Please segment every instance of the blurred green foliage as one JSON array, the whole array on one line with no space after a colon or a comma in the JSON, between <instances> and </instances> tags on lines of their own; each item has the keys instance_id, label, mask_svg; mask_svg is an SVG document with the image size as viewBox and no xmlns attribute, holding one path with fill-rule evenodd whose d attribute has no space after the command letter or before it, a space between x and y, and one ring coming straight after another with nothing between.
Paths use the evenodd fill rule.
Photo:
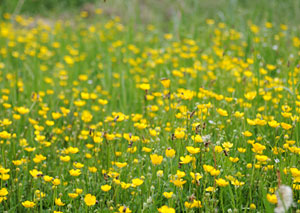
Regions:
<instances>
[{"instance_id":1,"label":"blurred green foliage","mask_svg":"<svg viewBox=\"0 0 300 213\"><path fill-rule=\"evenodd\" d=\"M0 13L8 12L9 13L20 13L35 16L44 16L54 18L67 17L71 17L83 10L93 10L96 8L102 8L105 15L109 17L114 16L119 16L124 23L129 23L134 27L142 25L152 24L166 31L188 31L192 34L196 31L198 27L203 27L206 18L211 18L217 21L223 22L232 27L245 29L249 21L259 26L268 21L274 24L285 24L295 27L299 27L300 17L300 0L157 0L159 1L151 0L0 0Z\"/></svg>"},{"instance_id":2,"label":"blurred green foliage","mask_svg":"<svg viewBox=\"0 0 300 213\"><path fill-rule=\"evenodd\" d=\"M107 0L106 2L102 1L97 2L99 7L103 8L104 11L109 11L106 13L120 16L123 21L127 21L135 25L144 24L153 24L161 29L168 31L177 31L186 33L187 31L192 34L197 31L197 29L205 26L205 21L208 17L219 22L223 22L232 27L242 30L246 30L249 21L259 26L264 25L267 21L271 22L275 25L284 24L294 27L299 27L298 23L300 22L300 0L162 0L158 1L148 0L128 0L124 1L120 0Z\"/></svg>"},{"instance_id":3,"label":"blurred green foliage","mask_svg":"<svg viewBox=\"0 0 300 213\"><path fill-rule=\"evenodd\" d=\"M46 15L50 12L61 12L72 9L75 9L87 3L92 3L96 1L94 0L0 0L1 7L1 11L3 12L7 12L12 13L18 8L18 3L20 7L18 12L28 14L37 14L41 15L45 14Z\"/></svg>"}]
</instances>

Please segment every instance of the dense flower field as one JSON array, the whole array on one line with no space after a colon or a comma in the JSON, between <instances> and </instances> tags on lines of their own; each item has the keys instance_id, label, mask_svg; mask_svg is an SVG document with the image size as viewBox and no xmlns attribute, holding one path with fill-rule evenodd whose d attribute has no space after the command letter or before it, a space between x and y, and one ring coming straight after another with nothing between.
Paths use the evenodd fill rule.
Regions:
<instances>
[{"instance_id":1,"label":"dense flower field","mask_svg":"<svg viewBox=\"0 0 300 213\"><path fill-rule=\"evenodd\" d=\"M164 33L151 24L142 30L125 24L117 17L109 21L90 22L85 11L70 21L46 22L23 16L16 16L12 22L9 14L5 14L0 29L0 108L0 166L1 183L0 190L0 211L23 212L195 212L273 212L283 212L292 204L289 211L300 209L299 128L300 96L299 91L300 57L300 40L295 30L283 24L276 26L268 21L261 27L249 22L243 31L211 19L203 20L203 25L194 35ZM101 19L101 9L96 9L94 15Z\"/></svg>"}]
</instances>

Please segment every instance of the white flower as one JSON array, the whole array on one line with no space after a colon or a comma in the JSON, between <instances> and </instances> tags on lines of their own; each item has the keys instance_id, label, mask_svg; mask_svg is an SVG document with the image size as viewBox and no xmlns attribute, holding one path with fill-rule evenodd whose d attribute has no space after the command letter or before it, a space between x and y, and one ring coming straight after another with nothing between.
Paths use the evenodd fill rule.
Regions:
<instances>
[{"instance_id":1,"label":"white flower","mask_svg":"<svg viewBox=\"0 0 300 213\"><path fill-rule=\"evenodd\" d=\"M209 135L203 135L202 138L204 142L208 142L210 140L211 136Z\"/></svg>"},{"instance_id":2,"label":"white flower","mask_svg":"<svg viewBox=\"0 0 300 213\"><path fill-rule=\"evenodd\" d=\"M285 185L281 185L277 191L276 192L276 196L278 201L277 206L274 211L274 213L284 213L288 210L291 205L293 201L293 193L291 187Z\"/></svg>"},{"instance_id":3,"label":"white flower","mask_svg":"<svg viewBox=\"0 0 300 213\"><path fill-rule=\"evenodd\" d=\"M273 45L272 49L276 51L277 49L278 51L278 46L277 45Z\"/></svg>"}]
</instances>

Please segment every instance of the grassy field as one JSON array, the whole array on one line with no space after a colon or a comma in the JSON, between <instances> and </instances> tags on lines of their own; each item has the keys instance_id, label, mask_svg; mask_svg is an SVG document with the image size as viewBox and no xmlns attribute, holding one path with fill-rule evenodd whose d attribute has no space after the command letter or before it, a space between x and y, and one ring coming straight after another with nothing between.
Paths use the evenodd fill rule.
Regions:
<instances>
[{"instance_id":1,"label":"grassy field","mask_svg":"<svg viewBox=\"0 0 300 213\"><path fill-rule=\"evenodd\" d=\"M158 212L162 213L187 212L300 212L300 156L299 126L300 96L299 92L300 54L299 1L286 0L222 1L162 1L156 4L151 0L108 1L91 4L72 5L65 12L61 11L70 1L52 7L52 11L45 11L43 4L29 1L17 6L22 1L5 1L1 8L0 35L0 193L0 212Z\"/></svg>"}]
</instances>

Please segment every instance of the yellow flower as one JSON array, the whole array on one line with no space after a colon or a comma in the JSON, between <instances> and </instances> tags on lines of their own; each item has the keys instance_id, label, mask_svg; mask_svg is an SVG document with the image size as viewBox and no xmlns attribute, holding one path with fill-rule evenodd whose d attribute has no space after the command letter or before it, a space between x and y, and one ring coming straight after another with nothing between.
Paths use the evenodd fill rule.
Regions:
<instances>
[{"instance_id":1,"label":"yellow flower","mask_svg":"<svg viewBox=\"0 0 300 213\"><path fill-rule=\"evenodd\" d=\"M136 179L132 179L132 186L134 187L142 185L144 181L143 180L139 178L134 178Z\"/></svg>"},{"instance_id":2,"label":"yellow flower","mask_svg":"<svg viewBox=\"0 0 300 213\"><path fill-rule=\"evenodd\" d=\"M150 135L154 137L157 136L157 133L155 129L150 129L149 131Z\"/></svg>"},{"instance_id":3,"label":"yellow flower","mask_svg":"<svg viewBox=\"0 0 300 213\"><path fill-rule=\"evenodd\" d=\"M1 176L0 174L0 178L5 181L6 179L7 181L10 177L10 175L8 174L2 174Z\"/></svg>"},{"instance_id":4,"label":"yellow flower","mask_svg":"<svg viewBox=\"0 0 300 213\"><path fill-rule=\"evenodd\" d=\"M200 152L200 148L195 148L191 146L187 146L186 148L189 153L192 154L196 154Z\"/></svg>"},{"instance_id":5,"label":"yellow flower","mask_svg":"<svg viewBox=\"0 0 300 213\"><path fill-rule=\"evenodd\" d=\"M159 213L175 213L175 209L167 206L165 205L163 206L158 209Z\"/></svg>"},{"instance_id":6,"label":"yellow flower","mask_svg":"<svg viewBox=\"0 0 300 213\"><path fill-rule=\"evenodd\" d=\"M209 25L212 25L216 22L212 19L206 19L206 23Z\"/></svg>"},{"instance_id":7,"label":"yellow flower","mask_svg":"<svg viewBox=\"0 0 300 213\"><path fill-rule=\"evenodd\" d=\"M191 177L193 178L192 183L194 184L198 182L202 177L203 176L199 174L201 173L196 173L190 172Z\"/></svg>"},{"instance_id":8,"label":"yellow flower","mask_svg":"<svg viewBox=\"0 0 300 213\"><path fill-rule=\"evenodd\" d=\"M118 168L122 168L128 165L127 164L126 162L123 163L119 162L115 162L115 164Z\"/></svg>"},{"instance_id":9,"label":"yellow flower","mask_svg":"<svg viewBox=\"0 0 300 213\"><path fill-rule=\"evenodd\" d=\"M66 204L61 201L61 198L56 198L55 200L55 204L58 206L63 206Z\"/></svg>"},{"instance_id":10,"label":"yellow flower","mask_svg":"<svg viewBox=\"0 0 300 213\"><path fill-rule=\"evenodd\" d=\"M86 194L88 195L85 195L84 201L87 206L92 206L96 204L96 197L90 194Z\"/></svg>"},{"instance_id":11,"label":"yellow flower","mask_svg":"<svg viewBox=\"0 0 300 213\"><path fill-rule=\"evenodd\" d=\"M292 128L292 125L282 122L281 123L281 127L286 130L288 130Z\"/></svg>"},{"instance_id":12,"label":"yellow flower","mask_svg":"<svg viewBox=\"0 0 300 213\"><path fill-rule=\"evenodd\" d=\"M237 110L234 114L235 117L238 118L242 118L244 115L245 114L238 111Z\"/></svg>"},{"instance_id":13,"label":"yellow flower","mask_svg":"<svg viewBox=\"0 0 300 213\"><path fill-rule=\"evenodd\" d=\"M52 184L56 186L59 185L60 185L61 181L60 183L60 179L57 179L57 178L53 180L52 183Z\"/></svg>"},{"instance_id":14,"label":"yellow flower","mask_svg":"<svg viewBox=\"0 0 300 213\"><path fill-rule=\"evenodd\" d=\"M152 154L154 155L150 155L151 160L152 164L156 165L160 165L163 159L163 156L160 156L156 154Z\"/></svg>"},{"instance_id":15,"label":"yellow flower","mask_svg":"<svg viewBox=\"0 0 300 213\"><path fill-rule=\"evenodd\" d=\"M0 124L4 126L8 126L12 124L12 120L11 122L10 120L5 118L5 120L4 118L1 122L0 120Z\"/></svg>"},{"instance_id":16,"label":"yellow flower","mask_svg":"<svg viewBox=\"0 0 300 213\"><path fill-rule=\"evenodd\" d=\"M93 139L94 142L97 143L101 143L103 140L103 138L99 136L94 136Z\"/></svg>"},{"instance_id":17,"label":"yellow flower","mask_svg":"<svg viewBox=\"0 0 300 213\"><path fill-rule=\"evenodd\" d=\"M0 138L6 139L10 139L12 135L13 134L6 132L8 131L3 131L1 132L0 133Z\"/></svg>"},{"instance_id":18,"label":"yellow flower","mask_svg":"<svg viewBox=\"0 0 300 213\"><path fill-rule=\"evenodd\" d=\"M237 180L232 180L231 183L232 185L237 186L242 186L246 183L245 182L241 182Z\"/></svg>"},{"instance_id":19,"label":"yellow flower","mask_svg":"<svg viewBox=\"0 0 300 213\"><path fill-rule=\"evenodd\" d=\"M215 152L219 153L223 151L223 148L220 146L215 146Z\"/></svg>"},{"instance_id":20,"label":"yellow flower","mask_svg":"<svg viewBox=\"0 0 300 213\"><path fill-rule=\"evenodd\" d=\"M243 153L247 152L246 151L246 149L244 148L240 148L242 147L238 148L238 152Z\"/></svg>"},{"instance_id":21,"label":"yellow flower","mask_svg":"<svg viewBox=\"0 0 300 213\"><path fill-rule=\"evenodd\" d=\"M92 120L93 116L90 112L85 110L85 112L84 110L81 116L82 121L86 123L88 123Z\"/></svg>"},{"instance_id":22,"label":"yellow flower","mask_svg":"<svg viewBox=\"0 0 300 213\"><path fill-rule=\"evenodd\" d=\"M262 154L263 150L267 149L266 148L265 146L260 144L261 143L256 143L252 144L252 146L253 148L251 150L256 153L261 154Z\"/></svg>"},{"instance_id":23,"label":"yellow flower","mask_svg":"<svg viewBox=\"0 0 300 213\"><path fill-rule=\"evenodd\" d=\"M186 155L188 156L183 157L185 156L180 157L181 162L179 163L183 164L187 164L190 163L193 159L190 155Z\"/></svg>"},{"instance_id":24,"label":"yellow flower","mask_svg":"<svg viewBox=\"0 0 300 213\"><path fill-rule=\"evenodd\" d=\"M38 177L43 174L42 172L35 169L31 170L30 169L30 173L33 177L37 178L35 177Z\"/></svg>"},{"instance_id":25,"label":"yellow flower","mask_svg":"<svg viewBox=\"0 0 300 213\"><path fill-rule=\"evenodd\" d=\"M88 79L88 75L84 74L82 74L78 76L78 79L81 81L87 81Z\"/></svg>"},{"instance_id":26,"label":"yellow flower","mask_svg":"<svg viewBox=\"0 0 300 213\"><path fill-rule=\"evenodd\" d=\"M111 188L111 186L109 185L102 185L101 188L102 191L106 192L110 190Z\"/></svg>"},{"instance_id":27,"label":"yellow flower","mask_svg":"<svg viewBox=\"0 0 300 213\"><path fill-rule=\"evenodd\" d=\"M199 135L195 135L197 136L191 136L192 140L197 143L199 143L203 142L203 140L201 136Z\"/></svg>"},{"instance_id":28,"label":"yellow flower","mask_svg":"<svg viewBox=\"0 0 300 213\"><path fill-rule=\"evenodd\" d=\"M102 105L105 105L109 102L107 100L103 99L98 99L98 103Z\"/></svg>"},{"instance_id":29,"label":"yellow flower","mask_svg":"<svg viewBox=\"0 0 300 213\"><path fill-rule=\"evenodd\" d=\"M144 84L140 84L139 87L140 89L145 90L149 90L150 88L150 84L142 83Z\"/></svg>"},{"instance_id":30,"label":"yellow flower","mask_svg":"<svg viewBox=\"0 0 300 213\"><path fill-rule=\"evenodd\" d=\"M160 177L164 176L163 175L163 170L158 170L157 172L157 176Z\"/></svg>"},{"instance_id":31,"label":"yellow flower","mask_svg":"<svg viewBox=\"0 0 300 213\"><path fill-rule=\"evenodd\" d=\"M82 189L76 188L76 193L78 194L80 194L84 191Z\"/></svg>"},{"instance_id":32,"label":"yellow flower","mask_svg":"<svg viewBox=\"0 0 300 213\"><path fill-rule=\"evenodd\" d=\"M48 120L44 123L48 126L53 126L54 125L54 121Z\"/></svg>"},{"instance_id":33,"label":"yellow flower","mask_svg":"<svg viewBox=\"0 0 300 213\"><path fill-rule=\"evenodd\" d=\"M214 168L210 171L210 174L213 176L218 176L220 174L220 170L218 170Z\"/></svg>"},{"instance_id":34,"label":"yellow flower","mask_svg":"<svg viewBox=\"0 0 300 213\"><path fill-rule=\"evenodd\" d=\"M256 209L256 205L253 203L250 204L250 209Z\"/></svg>"},{"instance_id":35,"label":"yellow flower","mask_svg":"<svg viewBox=\"0 0 300 213\"><path fill-rule=\"evenodd\" d=\"M174 185L178 187L182 187L186 182L185 180L179 179L174 179L169 181L174 184Z\"/></svg>"},{"instance_id":36,"label":"yellow flower","mask_svg":"<svg viewBox=\"0 0 300 213\"><path fill-rule=\"evenodd\" d=\"M5 196L9 193L8 192L6 188L2 188L0 191L0 196Z\"/></svg>"},{"instance_id":37,"label":"yellow flower","mask_svg":"<svg viewBox=\"0 0 300 213\"><path fill-rule=\"evenodd\" d=\"M64 57L65 62L69 65L73 65L74 63L74 59L70 56L67 55L65 56Z\"/></svg>"},{"instance_id":38,"label":"yellow flower","mask_svg":"<svg viewBox=\"0 0 300 213\"><path fill-rule=\"evenodd\" d=\"M233 158L235 157L230 157L229 160L234 163L238 162L239 160L239 158L237 157Z\"/></svg>"},{"instance_id":39,"label":"yellow flower","mask_svg":"<svg viewBox=\"0 0 300 213\"><path fill-rule=\"evenodd\" d=\"M162 84L164 88L169 88L170 86L170 81L171 83L170 79L162 79L161 81L161 85Z\"/></svg>"},{"instance_id":40,"label":"yellow flower","mask_svg":"<svg viewBox=\"0 0 300 213\"><path fill-rule=\"evenodd\" d=\"M271 70L271 71L276 69L276 66L275 66L271 64L268 64L266 65L267 69Z\"/></svg>"},{"instance_id":41,"label":"yellow flower","mask_svg":"<svg viewBox=\"0 0 300 213\"><path fill-rule=\"evenodd\" d=\"M198 208L202 208L202 204L201 201L194 200L192 204L192 208L195 208L193 207Z\"/></svg>"},{"instance_id":42,"label":"yellow flower","mask_svg":"<svg viewBox=\"0 0 300 213\"><path fill-rule=\"evenodd\" d=\"M74 162L73 165L75 168L79 169L84 167L84 164L78 163L79 162Z\"/></svg>"},{"instance_id":43,"label":"yellow flower","mask_svg":"<svg viewBox=\"0 0 300 213\"><path fill-rule=\"evenodd\" d=\"M228 112L226 110L219 108L215 110L220 114L220 115L225 117L228 116Z\"/></svg>"},{"instance_id":44,"label":"yellow flower","mask_svg":"<svg viewBox=\"0 0 300 213\"><path fill-rule=\"evenodd\" d=\"M38 198L43 198L47 195L39 190L36 190L35 193Z\"/></svg>"},{"instance_id":45,"label":"yellow flower","mask_svg":"<svg viewBox=\"0 0 300 213\"><path fill-rule=\"evenodd\" d=\"M172 197L173 193L174 192L165 192L164 191L163 196L168 199Z\"/></svg>"},{"instance_id":46,"label":"yellow flower","mask_svg":"<svg viewBox=\"0 0 300 213\"><path fill-rule=\"evenodd\" d=\"M39 163L43 161L44 160L46 160L46 157L41 154L37 155L36 154L34 159L33 157L33 161L36 163Z\"/></svg>"},{"instance_id":47,"label":"yellow flower","mask_svg":"<svg viewBox=\"0 0 300 213\"><path fill-rule=\"evenodd\" d=\"M88 170L92 173L96 173L97 172L97 168L95 167L88 167Z\"/></svg>"},{"instance_id":48,"label":"yellow flower","mask_svg":"<svg viewBox=\"0 0 300 213\"><path fill-rule=\"evenodd\" d=\"M81 174L81 170L79 169L71 169L69 172L70 175L73 176L79 176Z\"/></svg>"},{"instance_id":49,"label":"yellow flower","mask_svg":"<svg viewBox=\"0 0 300 213\"><path fill-rule=\"evenodd\" d=\"M115 135L113 134L106 134L105 136L108 141L114 140L115 139Z\"/></svg>"},{"instance_id":50,"label":"yellow flower","mask_svg":"<svg viewBox=\"0 0 300 213\"><path fill-rule=\"evenodd\" d=\"M131 147L127 149L127 152L134 153L137 151L137 147L135 146L133 147Z\"/></svg>"},{"instance_id":51,"label":"yellow flower","mask_svg":"<svg viewBox=\"0 0 300 213\"><path fill-rule=\"evenodd\" d=\"M228 185L229 183L229 182L221 178L217 179L216 180L216 184L219 186L224 187Z\"/></svg>"},{"instance_id":52,"label":"yellow flower","mask_svg":"<svg viewBox=\"0 0 300 213\"><path fill-rule=\"evenodd\" d=\"M185 137L185 132L182 130L175 130L174 136L178 139L181 139Z\"/></svg>"},{"instance_id":53,"label":"yellow flower","mask_svg":"<svg viewBox=\"0 0 300 213\"><path fill-rule=\"evenodd\" d=\"M256 118L255 120L255 124L261 126L267 125L267 121L266 121L263 119Z\"/></svg>"},{"instance_id":54,"label":"yellow flower","mask_svg":"<svg viewBox=\"0 0 300 213\"><path fill-rule=\"evenodd\" d=\"M255 156L258 161L263 162L267 161L269 158L267 156L263 155L257 155Z\"/></svg>"},{"instance_id":55,"label":"yellow flower","mask_svg":"<svg viewBox=\"0 0 300 213\"><path fill-rule=\"evenodd\" d=\"M127 189L132 185L129 183L121 182L121 185L122 189Z\"/></svg>"},{"instance_id":56,"label":"yellow flower","mask_svg":"<svg viewBox=\"0 0 300 213\"><path fill-rule=\"evenodd\" d=\"M222 146L227 150L228 150L233 147L233 144L229 142L226 142L222 143Z\"/></svg>"},{"instance_id":57,"label":"yellow flower","mask_svg":"<svg viewBox=\"0 0 300 213\"><path fill-rule=\"evenodd\" d=\"M205 191L210 192L214 192L215 190L215 188L213 187L207 187L205 190Z\"/></svg>"},{"instance_id":58,"label":"yellow flower","mask_svg":"<svg viewBox=\"0 0 300 213\"><path fill-rule=\"evenodd\" d=\"M0 166L0 172L1 174L5 174L11 171L9 170L11 169L6 169Z\"/></svg>"},{"instance_id":59,"label":"yellow flower","mask_svg":"<svg viewBox=\"0 0 300 213\"><path fill-rule=\"evenodd\" d=\"M259 27L253 24L251 24L250 29L254 34L258 34L259 31Z\"/></svg>"},{"instance_id":60,"label":"yellow flower","mask_svg":"<svg viewBox=\"0 0 300 213\"><path fill-rule=\"evenodd\" d=\"M256 120L252 120L247 118L247 122L248 124L253 126L256 125Z\"/></svg>"},{"instance_id":61,"label":"yellow flower","mask_svg":"<svg viewBox=\"0 0 300 213\"><path fill-rule=\"evenodd\" d=\"M215 168L213 166L207 165L203 165L203 168L205 172L210 172Z\"/></svg>"},{"instance_id":62,"label":"yellow flower","mask_svg":"<svg viewBox=\"0 0 300 213\"><path fill-rule=\"evenodd\" d=\"M176 176L179 178L181 178L185 176L187 174L185 172L178 170L177 169Z\"/></svg>"},{"instance_id":63,"label":"yellow flower","mask_svg":"<svg viewBox=\"0 0 300 213\"><path fill-rule=\"evenodd\" d=\"M190 203L186 201L184 204L186 208L202 208L202 204L201 201L194 200Z\"/></svg>"},{"instance_id":64,"label":"yellow flower","mask_svg":"<svg viewBox=\"0 0 300 213\"><path fill-rule=\"evenodd\" d=\"M277 203L277 198L275 194L267 194L267 199L270 203L275 204Z\"/></svg>"},{"instance_id":65,"label":"yellow flower","mask_svg":"<svg viewBox=\"0 0 300 213\"><path fill-rule=\"evenodd\" d=\"M253 91L249 92L244 95L247 100L252 100L256 97L257 93L256 91Z\"/></svg>"},{"instance_id":66,"label":"yellow flower","mask_svg":"<svg viewBox=\"0 0 300 213\"><path fill-rule=\"evenodd\" d=\"M29 113L29 109L25 107L18 107L17 110L18 113L24 115L22 114L26 114Z\"/></svg>"},{"instance_id":67,"label":"yellow flower","mask_svg":"<svg viewBox=\"0 0 300 213\"><path fill-rule=\"evenodd\" d=\"M164 34L164 38L167 40L171 40L173 37L173 35L169 33L168 34Z\"/></svg>"},{"instance_id":68,"label":"yellow flower","mask_svg":"<svg viewBox=\"0 0 300 213\"><path fill-rule=\"evenodd\" d=\"M132 212L128 207L124 206L120 206L118 210L119 210L119 213L132 213Z\"/></svg>"},{"instance_id":69,"label":"yellow flower","mask_svg":"<svg viewBox=\"0 0 300 213\"><path fill-rule=\"evenodd\" d=\"M171 148L167 148L165 152L166 156L170 158L173 158L175 156L176 152L175 150Z\"/></svg>"},{"instance_id":70,"label":"yellow flower","mask_svg":"<svg viewBox=\"0 0 300 213\"><path fill-rule=\"evenodd\" d=\"M79 149L76 147L68 147L68 149L67 149L70 153L75 154L79 152Z\"/></svg>"},{"instance_id":71,"label":"yellow flower","mask_svg":"<svg viewBox=\"0 0 300 213\"><path fill-rule=\"evenodd\" d=\"M243 135L247 137L253 136L252 135L252 133L248 131L244 131L246 132L242 132Z\"/></svg>"},{"instance_id":72,"label":"yellow flower","mask_svg":"<svg viewBox=\"0 0 300 213\"><path fill-rule=\"evenodd\" d=\"M51 114L53 119L55 120L60 118L62 115L61 113L57 112L52 112L52 114Z\"/></svg>"},{"instance_id":73,"label":"yellow flower","mask_svg":"<svg viewBox=\"0 0 300 213\"><path fill-rule=\"evenodd\" d=\"M68 195L70 198L74 198L78 197L78 194L76 193L68 193Z\"/></svg>"},{"instance_id":74,"label":"yellow flower","mask_svg":"<svg viewBox=\"0 0 300 213\"><path fill-rule=\"evenodd\" d=\"M51 177L47 175L46 175L43 177L44 181L49 182L53 180L53 177Z\"/></svg>"},{"instance_id":75,"label":"yellow flower","mask_svg":"<svg viewBox=\"0 0 300 213\"><path fill-rule=\"evenodd\" d=\"M152 151L152 149L150 148L144 147L143 146L142 151L147 152L147 153Z\"/></svg>"},{"instance_id":76,"label":"yellow flower","mask_svg":"<svg viewBox=\"0 0 300 213\"><path fill-rule=\"evenodd\" d=\"M22 202L22 205L26 208L33 208L35 205L35 203L30 201L24 201L26 202Z\"/></svg>"},{"instance_id":77,"label":"yellow flower","mask_svg":"<svg viewBox=\"0 0 300 213\"><path fill-rule=\"evenodd\" d=\"M70 160L70 156L60 156L60 160L64 162L69 162Z\"/></svg>"}]
</instances>

